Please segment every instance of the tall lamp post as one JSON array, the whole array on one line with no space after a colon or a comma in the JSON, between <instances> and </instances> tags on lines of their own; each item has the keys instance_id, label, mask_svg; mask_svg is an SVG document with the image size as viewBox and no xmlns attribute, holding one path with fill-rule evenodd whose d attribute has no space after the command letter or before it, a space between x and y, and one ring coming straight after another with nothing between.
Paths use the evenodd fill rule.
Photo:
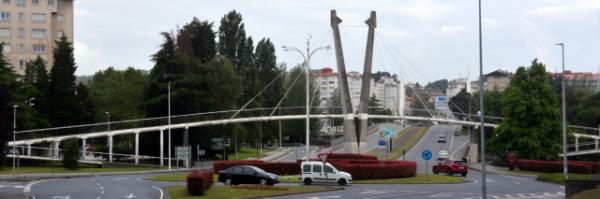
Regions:
<instances>
[{"instance_id":1,"label":"tall lamp post","mask_svg":"<svg viewBox=\"0 0 600 199\"><path fill-rule=\"evenodd\" d=\"M16 110L18 107L18 105L13 105L13 159L13 175L17 174L16 173L16 154L17 156L16 149Z\"/></svg>"},{"instance_id":2,"label":"tall lamp post","mask_svg":"<svg viewBox=\"0 0 600 199\"><path fill-rule=\"evenodd\" d=\"M168 126L169 124L168 131L168 160L169 164L168 165L168 169L171 170L171 83L173 82L169 81L168 84Z\"/></svg>"},{"instance_id":3,"label":"tall lamp post","mask_svg":"<svg viewBox=\"0 0 600 199\"><path fill-rule=\"evenodd\" d=\"M309 118L310 110L310 97L309 93L310 81L309 72L310 74L310 59L314 53L320 50L329 50L331 46L324 46L316 48L311 51L310 48L310 36L306 44L307 44L306 53L303 52L299 49L294 47L282 46L283 50L287 52L292 51L298 52L304 59L303 66L304 64L306 79L306 154L306 158L308 161L310 151L309 147L310 141L309 142L310 124L310 116Z\"/></svg>"},{"instance_id":4,"label":"tall lamp post","mask_svg":"<svg viewBox=\"0 0 600 199\"><path fill-rule=\"evenodd\" d=\"M563 171L565 180L568 180L568 172L567 153L567 149L566 144L567 146L566 125L566 109L565 88L565 66L564 49L564 45L563 43L559 43L555 45L557 45L561 46L562 58L562 89L562 122L563 144Z\"/></svg>"},{"instance_id":5,"label":"tall lamp post","mask_svg":"<svg viewBox=\"0 0 600 199\"><path fill-rule=\"evenodd\" d=\"M481 180L482 187L481 189L482 199L486 199L487 197L486 177L485 148L484 113L484 98L483 71L482 48L482 34L481 11L481 0L478 0L478 15L479 19L478 23L479 27L479 67L480 71L479 84L480 110L480 129L481 165L481 175L482 173Z\"/></svg>"},{"instance_id":6,"label":"tall lamp post","mask_svg":"<svg viewBox=\"0 0 600 199\"><path fill-rule=\"evenodd\" d=\"M112 162L112 156L113 148L112 150L113 141L112 136L110 134L110 112L105 112L105 113L107 116L107 133L108 139L109 157L109 162Z\"/></svg>"}]
</instances>

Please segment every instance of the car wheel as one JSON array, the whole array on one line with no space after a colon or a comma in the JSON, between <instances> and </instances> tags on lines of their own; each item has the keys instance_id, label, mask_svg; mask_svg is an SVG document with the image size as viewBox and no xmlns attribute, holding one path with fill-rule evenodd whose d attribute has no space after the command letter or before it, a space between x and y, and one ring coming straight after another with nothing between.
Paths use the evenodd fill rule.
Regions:
<instances>
[{"instance_id":1,"label":"car wheel","mask_svg":"<svg viewBox=\"0 0 600 199\"><path fill-rule=\"evenodd\" d=\"M345 186L347 183L348 182L344 179L340 179L339 181L338 179L338 184L341 186Z\"/></svg>"},{"instance_id":2,"label":"car wheel","mask_svg":"<svg viewBox=\"0 0 600 199\"><path fill-rule=\"evenodd\" d=\"M432 172L437 175L439 172L435 171Z\"/></svg>"},{"instance_id":3,"label":"car wheel","mask_svg":"<svg viewBox=\"0 0 600 199\"><path fill-rule=\"evenodd\" d=\"M267 180L263 179L261 179L259 183L262 185L267 185Z\"/></svg>"},{"instance_id":4,"label":"car wheel","mask_svg":"<svg viewBox=\"0 0 600 199\"><path fill-rule=\"evenodd\" d=\"M312 184L312 180L309 178L305 178L303 181L304 184L307 185L311 185Z\"/></svg>"},{"instance_id":5,"label":"car wheel","mask_svg":"<svg viewBox=\"0 0 600 199\"><path fill-rule=\"evenodd\" d=\"M228 186L233 184L233 182L231 178L231 176L230 178L229 176L225 178L224 183L225 185L229 185Z\"/></svg>"},{"instance_id":6,"label":"car wheel","mask_svg":"<svg viewBox=\"0 0 600 199\"><path fill-rule=\"evenodd\" d=\"M462 175L461 173L462 177L466 177L467 173L462 173Z\"/></svg>"}]
</instances>

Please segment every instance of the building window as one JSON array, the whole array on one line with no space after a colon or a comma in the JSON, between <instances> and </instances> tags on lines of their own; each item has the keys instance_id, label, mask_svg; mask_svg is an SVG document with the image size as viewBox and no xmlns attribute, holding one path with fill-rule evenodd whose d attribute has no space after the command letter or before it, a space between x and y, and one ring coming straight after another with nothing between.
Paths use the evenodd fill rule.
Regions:
<instances>
[{"instance_id":1,"label":"building window","mask_svg":"<svg viewBox=\"0 0 600 199\"><path fill-rule=\"evenodd\" d=\"M33 29L32 32L32 38L37 39L46 39L46 30L44 29Z\"/></svg>"},{"instance_id":2,"label":"building window","mask_svg":"<svg viewBox=\"0 0 600 199\"><path fill-rule=\"evenodd\" d=\"M32 4L35 5L39 4L39 0L32 0Z\"/></svg>"},{"instance_id":3,"label":"building window","mask_svg":"<svg viewBox=\"0 0 600 199\"><path fill-rule=\"evenodd\" d=\"M54 0L48 0L48 5L54 5Z\"/></svg>"},{"instance_id":4,"label":"building window","mask_svg":"<svg viewBox=\"0 0 600 199\"><path fill-rule=\"evenodd\" d=\"M11 36L11 32L10 28L0 28L0 37L9 37Z\"/></svg>"},{"instance_id":5,"label":"building window","mask_svg":"<svg viewBox=\"0 0 600 199\"><path fill-rule=\"evenodd\" d=\"M45 54L46 52L46 45L33 45L33 52L36 54Z\"/></svg>"},{"instance_id":6,"label":"building window","mask_svg":"<svg viewBox=\"0 0 600 199\"><path fill-rule=\"evenodd\" d=\"M42 13L33 13L32 16L32 22L35 23L46 23L46 14Z\"/></svg>"},{"instance_id":7,"label":"building window","mask_svg":"<svg viewBox=\"0 0 600 199\"><path fill-rule=\"evenodd\" d=\"M25 45L23 44L19 44L18 51L19 54L25 54Z\"/></svg>"},{"instance_id":8,"label":"building window","mask_svg":"<svg viewBox=\"0 0 600 199\"><path fill-rule=\"evenodd\" d=\"M58 0L58 5L61 6L62 6L64 2L62 1L64 0Z\"/></svg>"},{"instance_id":9,"label":"building window","mask_svg":"<svg viewBox=\"0 0 600 199\"><path fill-rule=\"evenodd\" d=\"M10 53L11 51L11 45L9 44L4 44L3 47L3 53L6 54Z\"/></svg>"},{"instance_id":10,"label":"building window","mask_svg":"<svg viewBox=\"0 0 600 199\"><path fill-rule=\"evenodd\" d=\"M25 62L22 58L21 60L20 58L19 63L20 68L23 68L25 64Z\"/></svg>"},{"instance_id":11,"label":"building window","mask_svg":"<svg viewBox=\"0 0 600 199\"><path fill-rule=\"evenodd\" d=\"M62 15L58 15L57 19L59 23L65 22L64 21L64 16Z\"/></svg>"},{"instance_id":12,"label":"building window","mask_svg":"<svg viewBox=\"0 0 600 199\"><path fill-rule=\"evenodd\" d=\"M19 12L19 17L18 15L19 19L19 22L24 22L25 20L25 16L23 12Z\"/></svg>"},{"instance_id":13,"label":"building window","mask_svg":"<svg viewBox=\"0 0 600 199\"><path fill-rule=\"evenodd\" d=\"M63 38L61 37L65 36L63 31L59 31L57 34L58 39L59 38Z\"/></svg>"},{"instance_id":14,"label":"building window","mask_svg":"<svg viewBox=\"0 0 600 199\"><path fill-rule=\"evenodd\" d=\"M16 5L23 6L25 5L25 0L16 0Z\"/></svg>"},{"instance_id":15,"label":"building window","mask_svg":"<svg viewBox=\"0 0 600 199\"><path fill-rule=\"evenodd\" d=\"M20 39L24 39L25 37L25 32L24 28L19 28L18 33L19 40Z\"/></svg>"},{"instance_id":16,"label":"building window","mask_svg":"<svg viewBox=\"0 0 600 199\"><path fill-rule=\"evenodd\" d=\"M0 21L10 21L10 12L0 12Z\"/></svg>"},{"instance_id":17,"label":"building window","mask_svg":"<svg viewBox=\"0 0 600 199\"><path fill-rule=\"evenodd\" d=\"M11 3L10 2L10 0L2 0L2 3L7 4Z\"/></svg>"}]
</instances>

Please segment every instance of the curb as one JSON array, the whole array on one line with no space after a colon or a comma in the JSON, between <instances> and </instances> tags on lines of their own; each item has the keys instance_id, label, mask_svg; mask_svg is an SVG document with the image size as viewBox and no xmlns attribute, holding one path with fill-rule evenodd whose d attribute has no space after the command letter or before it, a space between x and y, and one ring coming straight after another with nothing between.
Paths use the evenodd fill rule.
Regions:
<instances>
[{"instance_id":1,"label":"curb","mask_svg":"<svg viewBox=\"0 0 600 199\"><path fill-rule=\"evenodd\" d=\"M30 174L23 174L15 176L10 175L6 176L0 176L0 181L20 181L37 180L46 179L69 178L85 177L100 176L108 176L123 175L142 174L167 173L186 172L196 170L198 170L193 168L191 169L167 170L159 170L143 171L121 172L111 172L89 173L66 173L52 174L48 173Z\"/></svg>"},{"instance_id":2,"label":"curb","mask_svg":"<svg viewBox=\"0 0 600 199\"><path fill-rule=\"evenodd\" d=\"M488 166L486 167L490 167L494 168L495 171L492 171L486 170L486 173L490 173L494 174L505 175L518 177L522 177L535 178L538 176L534 175L522 174L510 172L500 171L493 166ZM470 169L481 172L481 169L478 167L474 167L470 165L469 168Z\"/></svg>"}]
</instances>

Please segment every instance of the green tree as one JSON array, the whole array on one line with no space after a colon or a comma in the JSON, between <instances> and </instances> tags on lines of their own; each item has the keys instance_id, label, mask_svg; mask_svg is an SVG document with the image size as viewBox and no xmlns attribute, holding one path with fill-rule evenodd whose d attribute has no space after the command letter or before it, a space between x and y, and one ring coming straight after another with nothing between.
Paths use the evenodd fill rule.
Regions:
<instances>
[{"instance_id":1,"label":"green tree","mask_svg":"<svg viewBox=\"0 0 600 199\"><path fill-rule=\"evenodd\" d=\"M303 67L299 65L293 68L288 72L284 88L291 88L291 89L282 105L284 107L304 107L306 104L305 84L306 80L304 77L305 71ZM282 134L290 137L289 142L296 143L305 143L305 130L306 120L290 120L288 121L283 121ZM319 120L317 119L310 119L310 128L311 136L316 135L320 129ZM297 109L295 110L290 110L282 111L282 115L289 114L305 114L304 109ZM315 102L318 102L319 97L318 92L310 92L311 96L315 94L318 96L314 96ZM315 82L310 84L310 90L315 91Z\"/></svg>"},{"instance_id":2,"label":"green tree","mask_svg":"<svg viewBox=\"0 0 600 199\"><path fill-rule=\"evenodd\" d=\"M77 104L75 77L74 73L77 67L74 60L72 43L68 41L66 37L63 37L56 41L56 46L53 51L54 62L50 74L50 82L48 90L48 103L49 105L48 110L49 118L53 126L63 126L79 124L79 117L78 113L82 112L80 106L76 106Z\"/></svg>"},{"instance_id":3,"label":"green tree","mask_svg":"<svg viewBox=\"0 0 600 199\"><path fill-rule=\"evenodd\" d=\"M508 151L518 151L521 158L536 159L556 159L560 150L561 131L560 112L557 99L551 87L546 73L545 66L536 60L534 60L529 68L522 67L518 68L513 79L501 99L502 111L504 118L497 129L497 134L492 138L490 147L494 153L501 155Z\"/></svg>"},{"instance_id":4,"label":"green tree","mask_svg":"<svg viewBox=\"0 0 600 199\"><path fill-rule=\"evenodd\" d=\"M11 95L9 87L6 82L13 81L12 78L14 78L12 70L9 68L9 64L5 60L4 53L0 53L0 151L3 151L0 154L0 168L5 165L6 153L3 152L6 151L7 143L9 140L9 136L11 133L12 128L11 124L12 118L11 114L12 110ZM0 43L0 52L3 52L4 43Z\"/></svg>"},{"instance_id":5,"label":"green tree","mask_svg":"<svg viewBox=\"0 0 600 199\"><path fill-rule=\"evenodd\" d=\"M106 111L111 112L111 116L116 120L123 120L141 118L145 117L144 102L144 92L145 86L148 82L148 77L147 72L129 67L125 70L116 70L111 67L103 71L96 72L93 76L89 84L90 98L94 99L93 101L93 105L98 111L95 116L96 120L104 120Z\"/></svg>"},{"instance_id":6,"label":"green tree","mask_svg":"<svg viewBox=\"0 0 600 199\"><path fill-rule=\"evenodd\" d=\"M585 98L582 102L578 104L574 104L575 108L572 114L574 114L573 118L573 123L578 125L587 126L595 126L600 124L600 92L593 95Z\"/></svg>"},{"instance_id":7,"label":"green tree","mask_svg":"<svg viewBox=\"0 0 600 199\"><path fill-rule=\"evenodd\" d=\"M77 140L73 139L71 139L64 142L64 147L62 151L62 155L63 157L62 161L63 167L64 167L71 170L75 170L79 169L79 163L78 161L80 157L79 146Z\"/></svg>"},{"instance_id":8,"label":"green tree","mask_svg":"<svg viewBox=\"0 0 600 199\"><path fill-rule=\"evenodd\" d=\"M376 98L377 97L373 94L369 99L368 104L369 109L368 113L370 114L379 115L392 115L392 114L391 110L383 107L380 100ZM377 123L381 123L386 121L388 120L382 119L371 119L373 120L369 120L369 125L372 125Z\"/></svg>"},{"instance_id":9,"label":"green tree","mask_svg":"<svg viewBox=\"0 0 600 199\"><path fill-rule=\"evenodd\" d=\"M79 107L79 123L81 124L90 123L94 122L95 111L94 108L93 103L89 95L89 92L87 86L80 82L77 86L76 90L76 94Z\"/></svg>"},{"instance_id":10,"label":"green tree","mask_svg":"<svg viewBox=\"0 0 600 199\"><path fill-rule=\"evenodd\" d=\"M457 114L457 118L461 119L465 118L465 115L459 115L464 113L469 114L470 114L471 104L472 98L471 94L466 91L466 89L462 89L457 95L450 98L449 102L449 106L452 112L456 113L460 113L461 114Z\"/></svg>"},{"instance_id":11,"label":"green tree","mask_svg":"<svg viewBox=\"0 0 600 199\"><path fill-rule=\"evenodd\" d=\"M214 58L216 54L216 43L215 39L216 35L212 29L214 23L206 21L201 21L194 17L192 21L183 27L190 35L191 44L193 52L193 57L198 57L201 63L204 63Z\"/></svg>"}]
</instances>

